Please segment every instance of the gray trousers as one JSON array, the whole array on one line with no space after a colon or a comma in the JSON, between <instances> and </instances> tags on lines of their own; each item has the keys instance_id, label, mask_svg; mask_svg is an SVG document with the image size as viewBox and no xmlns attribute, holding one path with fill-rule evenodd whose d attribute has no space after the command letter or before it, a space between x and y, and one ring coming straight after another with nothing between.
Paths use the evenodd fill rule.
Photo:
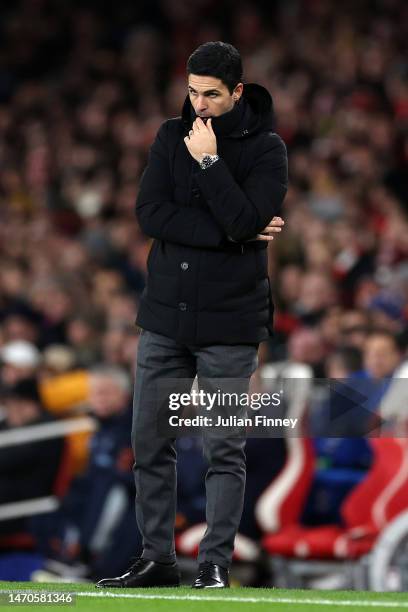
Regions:
<instances>
[{"instance_id":1,"label":"gray trousers","mask_svg":"<svg viewBox=\"0 0 408 612\"><path fill-rule=\"evenodd\" d=\"M161 408L157 390L158 380L171 379L181 379L184 392L189 393L195 376L198 380L216 378L240 378L247 391L250 378L258 364L257 347L250 345L214 345L206 347L181 344L163 335L142 329L138 347L133 407L132 444L135 460L133 468L136 488L136 519L143 541L142 558L160 562L171 562L176 560L174 533L177 501L176 458L175 437L161 437L157 431L158 412ZM243 507L246 473L245 436L228 437L203 434L203 450L209 465L205 480L206 492L206 516L207 528L199 547L198 562L210 561L229 568L232 558L235 536L239 526Z\"/></svg>"}]
</instances>

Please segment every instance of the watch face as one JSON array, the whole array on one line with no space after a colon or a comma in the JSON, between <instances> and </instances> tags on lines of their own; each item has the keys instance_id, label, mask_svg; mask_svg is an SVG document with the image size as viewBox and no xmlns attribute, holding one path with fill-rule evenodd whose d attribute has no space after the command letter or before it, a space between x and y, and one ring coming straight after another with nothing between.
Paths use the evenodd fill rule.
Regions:
<instances>
[{"instance_id":1,"label":"watch face","mask_svg":"<svg viewBox=\"0 0 408 612\"><path fill-rule=\"evenodd\" d=\"M218 158L218 156L216 155L208 155L210 154L203 156L201 162L199 162L202 169L205 169L213 164Z\"/></svg>"}]
</instances>

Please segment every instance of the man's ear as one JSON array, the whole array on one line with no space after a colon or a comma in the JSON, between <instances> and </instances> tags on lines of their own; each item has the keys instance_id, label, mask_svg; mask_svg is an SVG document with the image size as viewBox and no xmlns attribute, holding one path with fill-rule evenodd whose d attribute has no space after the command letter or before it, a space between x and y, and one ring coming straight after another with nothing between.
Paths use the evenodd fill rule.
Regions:
<instances>
[{"instance_id":1,"label":"man's ear","mask_svg":"<svg viewBox=\"0 0 408 612\"><path fill-rule=\"evenodd\" d=\"M236 102L241 98L243 91L244 86L243 83L238 83L234 89L233 94L233 98Z\"/></svg>"}]
</instances>

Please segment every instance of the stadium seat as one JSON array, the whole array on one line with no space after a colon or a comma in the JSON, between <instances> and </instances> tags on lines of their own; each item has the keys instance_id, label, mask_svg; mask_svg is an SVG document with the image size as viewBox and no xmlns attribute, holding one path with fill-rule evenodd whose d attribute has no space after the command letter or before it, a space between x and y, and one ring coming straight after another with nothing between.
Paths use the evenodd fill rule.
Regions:
<instances>
[{"instance_id":1,"label":"stadium seat","mask_svg":"<svg viewBox=\"0 0 408 612\"><path fill-rule=\"evenodd\" d=\"M309 404L313 373L310 367L302 363L284 363L268 364L261 369L261 376L264 382L264 388L272 384L271 391L278 380L291 381L291 385L285 385L286 407L286 416L298 419L300 426L295 437L287 436L285 439L287 451L285 464L279 475L275 478L260 496L254 510L256 519L263 532L271 532L276 533L284 528L299 528L300 517L312 482L315 466L315 453L312 441L306 434L307 413Z\"/></svg>"},{"instance_id":2,"label":"stadium seat","mask_svg":"<svg viewBox=\"0 0 408 612\"><path fill-rule=\"evenodd\" d=\"M370 441L374 456L372 466L363 481L354 488L344 501L341 508L342 526L332 525L310 528L299 525L284 525L275 533L268 533L261 542L268 554L289 557L315 559L357 559L370 551L378 535L388 522L408 507L408 444L405 439L393 438L377 438Z\"/></svg>"}]
</instances>

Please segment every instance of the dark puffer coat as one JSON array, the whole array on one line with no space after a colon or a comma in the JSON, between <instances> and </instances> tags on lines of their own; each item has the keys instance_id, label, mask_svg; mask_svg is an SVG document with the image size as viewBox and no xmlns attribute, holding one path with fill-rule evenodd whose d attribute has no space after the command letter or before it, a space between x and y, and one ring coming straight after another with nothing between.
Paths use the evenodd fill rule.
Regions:
<instances>
[{"instance_id":1,"label":"dark puffer coat","mask_svg":"<svg viewBox=\"0 0 408 612\"><path fill-rule=\"evenodd\" d=\"M247 241L261 232L274 216L280 214L288 180L286 146L275 130L272 99L267 90L257 84L246 84L240 102L230 111L212 120L220 160L204 171L190 155L183 140L196 116L187 96L181 116L163 123L151 148L147 166L142 177L136 205L136 215L143 232L154 239L148 258L148 276L136 321L140 327L168 336L182 343L199 345L220 344L256 344L272 335L273 305L267 268L267 241Z\"/></svg>"}]
</instances>

